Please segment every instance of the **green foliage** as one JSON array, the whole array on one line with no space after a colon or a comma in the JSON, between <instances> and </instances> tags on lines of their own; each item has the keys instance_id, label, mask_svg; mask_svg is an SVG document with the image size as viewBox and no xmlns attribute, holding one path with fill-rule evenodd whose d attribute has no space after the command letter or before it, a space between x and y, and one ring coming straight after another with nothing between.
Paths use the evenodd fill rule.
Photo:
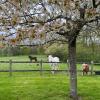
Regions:
<instances>
[{"instance_id":1,"label":"green foliage","mask_svg":"<svg viewBox=\"0 0 100 100\"><path fill-rule=\"evenodd\" d=\"M65 44L59 44L55 43L53 44L46 49L45 52L48 56L49 54L55 56L59 57L60 59L60 61L67 61L68 57L67 45Z\"/></svg>"},{"instance_id":2,"label":"green foliage","mask_svg":"<svg viewBox=\"0 0 100 100\"><path fill-rule=\"evenodd\" d=\"M21 55L29 55L30 53L30 48L24 47L22 47L21 50Z\"/></svg>"},{"instance_id":3,"label":"green foliage","mask_svg":"<svg viewBox=\"0 0 100 100\"><path fill-rule=\"evenodd\" d=\"M77 47L77 61L80 62L91 62L93 59L93 61L98 63L99 62L100 64L100 52L99 54L100 50L100 46L95 44L94 47L90 46L92 45L88 46L85 44L78 44Z\"/></svg>"},{"instance_id":4,"label":"green foliage","mask_svg":"<svg viewBox=\"0 0 100 100\"><path fill-rule=\"evenodd\" d=\"M50 46L44 49L44 47L42 46L24 47L8 47L0 49L0 56L10 56L25 55L31 55L29 54L34 55L41 55L46 54L46 55L50 54L56 56L57 56L61 59L59 60L62 61L66 62L68 58L68 46L67 44L63 44L55 43ZM85 44L79 44L78 42L77 47L77 62L90 62L92 60L95 62L100 62L100 52L99 54L100 50L100 46L98 45L94 45L94 48L90 46L88 46Z\"/></svg>"},{"instance_id":5,"label":"green foliage","mask_svg":"<svg viewBox=\"0 0 100 100\"><path fill-rule=\"evenodd\" d=\"M34 3L35 3L40 0L30 0Z\"/></svg>"},{"instance_id":6,"label":"green foliage","mask_svg":"<svg viewBox=\"0 0 100 100\"><path fill-rule=\"evenodd\" d=\"M37 49L37 54L39 55L43 55L44 54L44 50L43 46L39 46Z\"/></svg>"},{"instance_id":7,"label":"green foliage","mask_svg":"<svg viewBox=\"0 0 100 100\"><path fill-rule=\"evenodd\" d=\"M99 54L100 50L100 47L97 45L95 45L94 49L90 46L85 45L81 44L78 43L77 46L77 62L91 62L92 59L94 62L100 62L100 52ZM46 54L50 54L56 56L58 56L62 62L63 61L66 62L68 58L68 45L64 44L59 44L55 43L53 44L46 49L45 52Z\"/></svg>"},{"instance_id":8,"label":"green foliage","mask_svg":"<svg viewBox=\"0 0 100 100\"><path fill-rule=\"evenodd\" d=\"M44 50L42 46L40 47L37 46L33 47L16 47L18 46L14 47L10 46L12 47L7 47L0 49L0 56L11 56L24 55L31 55L29 54L35 55L40 54L44 54Z\"/></svg>"}]
</instances>

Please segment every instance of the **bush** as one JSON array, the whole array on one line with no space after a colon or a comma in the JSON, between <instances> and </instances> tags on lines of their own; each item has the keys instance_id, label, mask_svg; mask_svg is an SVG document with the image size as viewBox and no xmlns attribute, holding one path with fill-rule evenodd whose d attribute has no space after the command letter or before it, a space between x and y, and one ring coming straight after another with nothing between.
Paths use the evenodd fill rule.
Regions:
<instances>
[{"instance_id":1,"label":"bush","mask_svg":"<svg viewBox=\"0 0 100 100\"><path fill-rule=\"evenodd\" d=\"M96 48L95 46L95 51L93 52L92 48L89 46L85 46L87 45L83 46L82 44L77 44L77 52L76 56L77 58L77 62L91 62L92 59L94 62L100 62L100 57L99 48ZM58 56L62 62L63 61L66 62L68 58L68 45L66 44L59 44L55 43L53 44L47 48L45 50L45 54L50 55Z\"/></svg>"},{"instance_id":2,"label":"bush","mask_svg":"<svg viewBox=\"0 0 100 100\"><path fill-rule=\"evenodd\" d=\"M23 47L15 46L17 47L9 46L11 47L7 47L0 49L0 56L12 56L25 55L31 55L29 54L35 55L44 54L44 50L42 46L41 47L39 46L29 47L25 46Z\"/></svg>"},{"instance_id":3,"label":"bush","mask_svg":"<svg viewBox=\"0 0 100 100\"><path fill-rule=\"evenodd\" d=\"M47 48L45 50L45 54L50 55L56 56L60 58L60 61L65 61L66 62L68 58L67 47L67 45L65 44L59 44L55 43L53 44Z\"/></svg>"},{"instance_id":4,"label":"bush","mask_svg":"<svg viewBox=\"0 0 100 100\"><path fill-rule=\"evenodd\" d=\"M84 45L82 44L78 44L77 47L77 61L80 62L89 62L93 61L96 62L100 62L100 52L99 54L100 50L100 46L99 48L98 45L95 44L93 49L91 46Z\"/></svg>"}]
</instances>

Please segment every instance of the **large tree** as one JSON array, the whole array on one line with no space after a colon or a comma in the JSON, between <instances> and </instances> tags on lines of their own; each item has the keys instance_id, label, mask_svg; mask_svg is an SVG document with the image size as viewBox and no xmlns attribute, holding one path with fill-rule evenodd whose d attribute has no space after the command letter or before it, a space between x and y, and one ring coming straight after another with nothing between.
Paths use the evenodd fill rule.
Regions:
<instances>
[{"instance_id":1,"label":"large tree","mask_svg":"<svg viewBox=\"0 0 100 100\"><path fill-rule=\"evenodd\" d=\"M9 33L9 34L4 35L0 36L0 38L2 41L6 41L10 43L9 44L14 45L22 42L23 39L25 43L28 37L29 41L31 41L35 39L41 38L47 40L47 42L53 39L48 39L48 37L53 38L54 41L55 39L55 37L61 39L66 40L68 44L69 59L70 67L70 96L74 99L72 100L76 100L78 99L77 92L77 79L76 60L76 42L77 38L82 31L88 29L88 27L96 28L100 28L97 26L100 26L100 0L1 0L0 3L0 30L4 32ZM44 43L46 42L41 42Z\"/></svg>"}]
</instances>

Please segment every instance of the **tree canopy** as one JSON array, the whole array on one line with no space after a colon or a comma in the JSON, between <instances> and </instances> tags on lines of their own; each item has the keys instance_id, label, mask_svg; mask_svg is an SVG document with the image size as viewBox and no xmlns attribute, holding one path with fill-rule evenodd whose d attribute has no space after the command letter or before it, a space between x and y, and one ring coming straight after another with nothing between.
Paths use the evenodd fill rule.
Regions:
<instances>
[{"instance_id":1,"label":"tree canopy","mask_svg":"<svg viewBox=\"0 0 100 100\"><path fill-rule=\"evenodd\" d=\"M90 27L91 28L95 28L97 25L99 29L100 23L100 1L94 0L1 0L0 3L0 13L1 11L0 18L0 31L6 32L6 34L2 35L0 35L0 40L10 42L8 43L16 44L20 43L22 40L26 40L28 38L31 40L39 38L45 39L49 41L53 39L50 39L48 40L48 36L50 38L52 37L54 40L59 38L59 40L65 40L64 37L67 38L71 37L71 40L79 34L79 32L87 29ZM48 35L48 33L50 33L49 36Z\"/></svg>"},{"instance_id":2,"label":"tree canopy","mask_svg":"<svg viewBox=\"0 0 100 100\"><path fill-rule=\"evenodd\" d=\"M96 29L100 30L100 0L0 0L0 13L1 11L0 18L0 31L6 32L8 34L4 35L0 35L0 40L2 40L2 43L6 41L6 43L13 45L19 44L23 41L21 40L25 40L29 39L31 41L29 41L30 43L33 39L40 39L40 38L44 40L44 39L48 41L57 39L67 41L68 43L68 57L70 68L69 70L70 74L70 95L73 99L74 100L78 100L77 91L77 79L76 60L76 41L78 36L82 34L87 34L86 31L86 30L90 31ZM100 31L96 32L92 32L92 36L100 35ZM41 44L41 41L39 40L40 42ZM53 39L48 39L51 38ZM48 35L49 33L49 37Z\"/></svg>"}]
</instances>

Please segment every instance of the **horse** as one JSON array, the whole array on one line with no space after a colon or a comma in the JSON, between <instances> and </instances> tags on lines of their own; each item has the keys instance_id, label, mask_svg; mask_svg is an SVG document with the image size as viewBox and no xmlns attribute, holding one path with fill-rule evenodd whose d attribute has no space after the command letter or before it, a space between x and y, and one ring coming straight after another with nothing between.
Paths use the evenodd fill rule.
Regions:
<instances>
[{"instance_id":1,"label":"horse","mask_svg":"<svg viewBox=\"0 0 100 100\"><path fill-rule=\"evenodd\" d=\"M82 63L83 71L83 76L86 72L86 76L88 74L89 70L89 65L84 63L83 65Z\"/></svg>"},{"instance_id":2,"label":"horse","mask_svg":"<svg viewBox=\"0 0 100 100\"><path fill-rule=\"evenodd\" d=\"M60 61L58 57L54 57L51 55L49 55L48 58L48 60L52 69L53 70L57 70L58 68L58 64ZM55 71L51 71L53 75L55 72Z\"/></svg>"},{"instance_id":3,"label":"horse","mask_svg":"<svg viewBox=\"0 0 100 100\"><path fill-rule=\"evenodd\" d=\"M37 62L37 57L34 57L30 55L28 56L30 60L30 62L34 61Z\"/></svg>"}]
</instances>

